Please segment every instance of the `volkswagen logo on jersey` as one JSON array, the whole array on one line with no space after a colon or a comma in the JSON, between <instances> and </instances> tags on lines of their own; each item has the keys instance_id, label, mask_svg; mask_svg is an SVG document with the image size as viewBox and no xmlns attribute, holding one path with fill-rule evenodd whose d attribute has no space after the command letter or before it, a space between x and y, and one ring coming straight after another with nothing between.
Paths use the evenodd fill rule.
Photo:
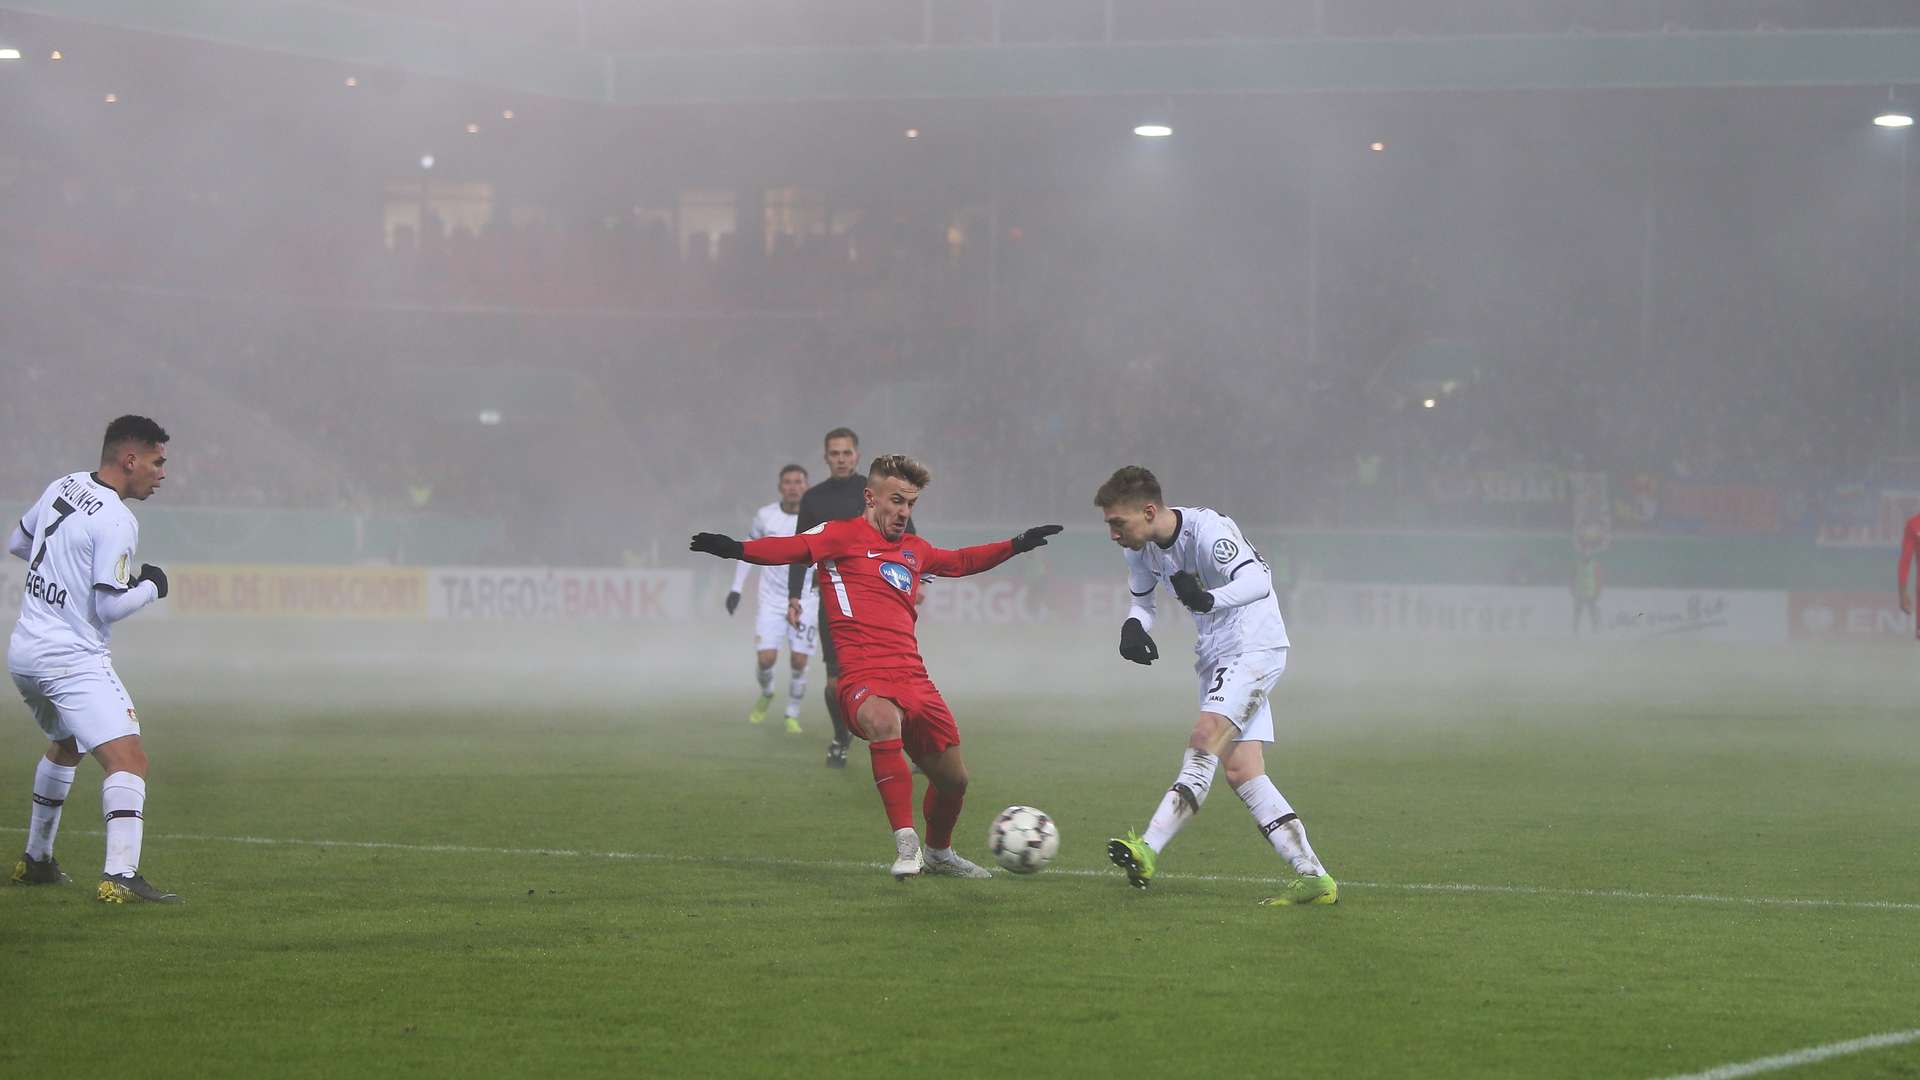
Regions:
<instances>
[{"instance_id":1,"label":"volkswagen logo on jersey","mask_svg":"<svg viewBox=\"0 0 1920 1080\"><path fill-rule=\"evenodd\" d=\"M880 574L891 585L904 592L910 592L913 584L913 575L906 567L898 563L890 562L883 562L880 568Z\"/></svg>"}]
</instances>

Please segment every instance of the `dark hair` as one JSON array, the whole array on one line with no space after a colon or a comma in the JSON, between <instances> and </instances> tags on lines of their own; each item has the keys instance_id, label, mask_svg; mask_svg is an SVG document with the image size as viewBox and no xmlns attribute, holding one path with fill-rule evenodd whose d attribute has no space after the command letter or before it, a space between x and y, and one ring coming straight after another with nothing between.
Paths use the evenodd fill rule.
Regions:
<instances>
[{"instance_id":1,"label":"dark hair","mask_svg":"<svg viewBox=\"0 0 1920 1080\"><path fill-rule=\"evenodd\" d=\"M1101 485L1095 496L1095 505L1103 510L1124 503L1164 505L1161 487L1153 473L1144 467L1126 466L1115 471L1110 478Z\"/></svg>"},{"instance_id":2,"label":"dark hair","mask_svg":"<svg viewBox=\"0 0 1920 1080\"><path fill-rule=\"evenodd\" d=\"M114 419L107 427L102 443L102 461L111 456L116 448L132 441L146 448L170 442L169 434L156 422L148 417L129 414Z\"/></svg>"},{"instance_id":3,"label":"dark hair","mask_svg":"<svg viewBox=\"0 0 1920 1080\"><path fill-rule=\"evenodd\" d=\"M855 447L859 447L859 440L857 435L851 428L842 426L830 430L823 439L823 445L838 438L850 439Z\"/></svg>"},{"instance_id":4,"label":"dark hair","mask_svg":"<svg viewBox=\"0 0 1920 1080\"><path fill-rule=\"evenodd\" d=\"M869 487L878 479L890 476L900 479L914 487L924 489L930 481L930 472L924 465L912 458L902 454L887 454L874 459L870 466L868 475Z\"/></svg>"},{"instance_id":5,"label":"dark hair","mask_svg":"<svg viewBox=\"0 0 1920 1080\"><path fill-rule=\"evenodd\" d=\"M808 475L807 470L801 465L797 463L790 463L783 467L778 474L781 479L791 473L798 473L804 477Z\"/></svg>"}]
</instances>

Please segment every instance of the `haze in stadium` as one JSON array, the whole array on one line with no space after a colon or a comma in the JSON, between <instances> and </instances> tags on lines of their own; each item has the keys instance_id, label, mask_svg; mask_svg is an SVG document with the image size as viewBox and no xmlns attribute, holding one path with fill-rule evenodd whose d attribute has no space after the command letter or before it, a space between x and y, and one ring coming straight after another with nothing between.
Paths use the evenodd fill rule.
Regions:
<instances>
[{"instance_id":1,"label":"haze in stadium","mask_svg":"<svg viewBox=\"0 0 1920 1080\"><path fill-rule=\"evenodd\" d=\"M15 1052L75 1072L99 1055L152 1073L989 1074L1309 1070L1361 1076L1671 1076L1833 1062L1836 1075L1895 1075L1920 1063L1910 945L1920 913L1911 563L1920 534L1920 400L1914 323L1920 10L1894 0L1284 0L565 0L561 2L0 0L0 500L27 553L0 563L0 613L86 635L94 594L155 594L111 630L112 723L140 734L145 803L125 804L125 759L97 754L54 796L62 708L43 692L105 654L53 670L18 646L0 726L0 835L31 879L50 814L67 886L0 888L22 1017ZM991 546L1050 522L1066 530L975 577L881 576L909 596L928 673L953 712L970 775L952 847L994 878L899 880L865 739L837 746L819 612L788 632L784 567L742 580L687 539L805 528L797 493L829 479L838 428L857 433L858 468L903 453L929 468L907 547ZM1274 720L1263 766L1339 886L1338 904L1260 907L1303 874L1227 752L1211 796L1182 752L1228 668L1169 580L1184 567L1224 597L1284 616L1284 673L1247 700ZM1150 468L1186 528L1224 514L1235 531L1164 551L1148 667L1118 653L1141 593L1095 494L1123 465ZM139 521L122 576L69 582L85 554L59 479L78 473ZM1037 874L999 871L987 827L1004 806L1033 806L1059 826L1059 856ZM101 453L108 422L130 413L165 427L165 481L145 500ZM186 901L91 910L134 814L138 871ZM1148 888L1134 888L1109 845L1136 831L1162 845Z\"/></svg>"}]
</instances>

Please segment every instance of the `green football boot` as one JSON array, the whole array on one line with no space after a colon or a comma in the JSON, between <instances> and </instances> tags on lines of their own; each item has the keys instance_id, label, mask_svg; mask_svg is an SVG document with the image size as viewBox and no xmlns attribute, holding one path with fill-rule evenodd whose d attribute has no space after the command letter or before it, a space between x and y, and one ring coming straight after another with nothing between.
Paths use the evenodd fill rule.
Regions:
<instances>
[{"instance_id":1,"label":"green football boot","mask_svg":"<svg viewBox=\"0 0 1920 1080\"><path fill-rule=\"evenodd\" d=\"M803 734L803 730L797 718L792 716L785 717L785 729L788 734L798 735Z\"/></svg>"},{"instance_id":2,"label":"green football boot","mask_svg":"<svg viewBox=\"0 0 1920 1080\"><path fill-rule=\"evenodd\" d=\"M748 717L748 722L753 725L759 725L764 721L774 698L774 694L770 692L762 695L750 711Z\"/></svg>"},{"instance_id":3,"label":"green football boot","mask_svg":"<svg viewBox=\"0 0 1920 1080\"><path fill-rule=\"evenodd\" d=\"M1267 906L1333 905L1338 902L1338 889L1336 881L1331 875L1323 873L1316 876L1303 876L1289 882L1281 894L1263 899L1258 903Z\"/></svg>"},{"instance_id":4,"label":"green football boot","mask_svg":"<svg viewBox=\"0 0 1920 1080\"><path fill-rule=\"evenodd\" d=\"M1140 889L1147 889L1155 872L1155 852L1135 833L1130 830L1125 838L1114 838L1109 840L1108 853L1111 861L1126 872L1131 886Z\"/></svg>"}]
</instances>

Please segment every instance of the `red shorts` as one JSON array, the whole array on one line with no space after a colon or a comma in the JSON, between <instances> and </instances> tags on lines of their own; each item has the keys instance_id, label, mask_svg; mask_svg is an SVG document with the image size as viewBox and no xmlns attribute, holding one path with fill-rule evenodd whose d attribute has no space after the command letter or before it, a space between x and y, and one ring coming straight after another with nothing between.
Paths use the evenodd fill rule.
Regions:
<instances>
[{"instance_id":1,"label":"red shorts","mask_svg":"<svg viewBox=\"0 0 1920 1080\"><path fill-rule=\"evenodd\" d=\"M900 678L884 676L841 677L840 698L850 730L864 739L869 738L857 721L858 709L872 697L886 698L896 704L902 712L902 741L910 757L943 752L960 744L956 720L934 684L923 675Z\"/></svg>"}]
</instances>

